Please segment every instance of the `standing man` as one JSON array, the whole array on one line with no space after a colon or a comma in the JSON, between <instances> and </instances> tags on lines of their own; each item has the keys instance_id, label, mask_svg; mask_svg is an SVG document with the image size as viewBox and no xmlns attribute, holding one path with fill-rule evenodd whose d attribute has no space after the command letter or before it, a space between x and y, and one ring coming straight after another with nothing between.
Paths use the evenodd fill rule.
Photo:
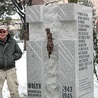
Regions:
<instances>
[{"instance_id":1,"label":"standing man","mask_svg":"<svg viewBox=\"0 0 98 98\"><path fill-rule=\"evenodd\" d=\"M18 89L18 83L16 73L15 65L15 61L21 58L22 54L22 52L17 43L15 40L16 39L13 39L9 33L8 29L10 29L5 25L0 25L0 98L3 98L2 94L2 90L5 79L7 80L7 84L9 89L11 98L19 98Z\"/></svg>"}]
</instances>

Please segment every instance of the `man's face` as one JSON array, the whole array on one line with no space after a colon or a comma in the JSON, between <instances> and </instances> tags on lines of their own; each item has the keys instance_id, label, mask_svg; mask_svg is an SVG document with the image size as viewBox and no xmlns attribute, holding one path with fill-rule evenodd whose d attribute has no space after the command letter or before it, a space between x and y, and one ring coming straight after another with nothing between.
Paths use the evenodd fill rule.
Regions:
<instances>
[{"instance_id":1,"label":"man's face","mask_svg":"<svg viewBox=\"0 0 98 98\"><path fill-rule=\"evenodd\" d=\"M6 26L2 26L2 28L0 25L0 39L3 40L5 39L8 34L8 31Z\"/></svg>"}]
</instances>

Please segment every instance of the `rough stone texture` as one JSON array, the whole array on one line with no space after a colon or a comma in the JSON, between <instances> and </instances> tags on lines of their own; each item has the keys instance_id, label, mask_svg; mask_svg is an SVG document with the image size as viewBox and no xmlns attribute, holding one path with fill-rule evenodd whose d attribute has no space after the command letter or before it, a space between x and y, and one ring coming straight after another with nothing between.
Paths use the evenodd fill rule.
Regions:
<instances>
[{"instance_id":1,"label":"rough stone texture","mask_svg":"<svg viewBox=\"0 0 98 98\"><path fill-rule=\"evenodd\" d=\"M26 12L26 18L30 25L29 27L30 29L30 40L27 44L27 59L28 67L27 65L28 79L28 83L32 83L36 82L41 84L41 96L38 98L93 98L93 56L92 54L93 50L92 29L92 12L91 8L85 6L74 4L70 4L62 5L51 4L53 5L46 5L48 6L40 5L42 6L39 5L31 7L27 7ZM50 30L53 35L54 48L50 58L49 60L46 46L47 48L47 41L45 29L50 27ZM86 57L84 60L83 55L87 56L87 60ZM37 98L37 96L33 96L33 97L34 98ZM38 18L34 17L38 15ZM33 98L32 97L27 97L29 98ZM82 49L86 49L85 51ZM35 89L38 90L40 89Z\"/></svg>"},{"instance_id":2,"label":"rough stone texture","mask_svg":"<svg viewBox=\"0 0 98 98\"><path fill-rule=\"evenodd\" d=\"M40 10L41 12L40 8L41 6L34 5L36 6L31 6L26 8L26 13L27 11L26 16L26 21L30 22L28 23L33 22L41 22L41 14Z\"/></svg>"},{"instance_id":3,"label":"rough stone texture","mask_svg":"<svg viewBox=\"0 0 98 98\"><path fill-rule=\"evenodd\" d=\"M44 98L43 97L42 93L44 93L43 90L44 86L43 88L44 84L43 86L44 81L44 77L43 70L44 72L43 67L44 69L43 65L43 61L42 56L43 55L42 52L43 47L42 44L44 42L40 41L31 41L27 42L27 59L28 57L27 62L28 66L27 67L27 74L28 78L27 76L28 90L28 98L32 98L33 95L33 98L42 98L40 97ZM35 95L36 94L38 95Z\"/></svg>"}]
</instances>

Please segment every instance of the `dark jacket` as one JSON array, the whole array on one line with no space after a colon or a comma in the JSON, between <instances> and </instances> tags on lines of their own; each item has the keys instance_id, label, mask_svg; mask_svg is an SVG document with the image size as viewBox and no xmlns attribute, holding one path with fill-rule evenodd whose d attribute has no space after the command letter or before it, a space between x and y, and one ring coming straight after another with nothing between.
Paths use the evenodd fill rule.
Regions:
<instances>
[{"instance_id":1,"label":"dark jacket","mask_svg":"<svg viewBox=\"0 0 98 98\"><path fill-rule=\"evenodd\" d=\"M15 67L15 61L21 58L22 54L22 52L17 43L15 39L14 39L8 34L7 38L4 44L0 39L0 69L6 70L11 68Z\"/></svg>"}]
</instances>

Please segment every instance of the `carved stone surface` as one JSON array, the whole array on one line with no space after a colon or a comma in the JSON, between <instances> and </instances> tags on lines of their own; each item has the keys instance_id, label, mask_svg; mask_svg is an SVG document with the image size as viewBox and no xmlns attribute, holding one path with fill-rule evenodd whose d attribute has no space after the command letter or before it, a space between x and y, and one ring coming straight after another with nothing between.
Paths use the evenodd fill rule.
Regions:
<instances>
[{"instance_id":1,"label":"carved stone surface","mask_svg":"<svg viewBox=\"0 0 98 98\"><path fill-rule=\"evenodd\" d=\"M32 98L33 95L33 98L41 98L42 92L42 87L41 89L42 85L42 77L41 79L42 75L42 68L41 70L42 66L41 51L41 47L40 43L32 41L33 42L28 42L27 45L27 65L28 63L27 70L27 74L28 78L27 76L28 85L27 83L28 89L28 98Z\"/></svg>"},{"instance_id":2,"label":"carved stone surface","mask_svg":"<svg viewBox=\"0 0 98 98\"><path fill-rule=\"evenodd\" d=\"M30 23L31 22L41 22L41 6L39 5L35 5L33 6L28 6L26 9L26 21Z\"/></svg>"},{"instance_id":3,"label":"carved stone surface","mask_svg":"<svg viewBox=\"0 0 98 98\"><path fill-rule=\"evenodd\" d=\"M92 98L94 97L93 86L93 44L92 23L92 8L81 5L75 4L58 5L56 4L52 4L50 5L45 6L43 5L39 6L27 7L26 14L27 12L27 22L29 22L29 27L30 37L29 35L30 40L27 44L27 70L28 74L27 75L28 79L28 83L41 83L39 84L32 84L37 86L38 87L42 86L39 92L41 96L39 97L42 98ZM50 59L48 58L47 47L47 38L45 30L47 28L49 28L52 33L54 46L53 49L51 56L50 54ZM38 94L36 90L35 92L36 96L34 98L38 98L37 94ZM31 87L30 90L28 87L28 91L29 89L32 94L33 93ZM35 14L38 15L38 20L35 16ZM39 13L36 12L35 8L38 8L37 9ZM32 19L28 19L29 17L34 18ZM33 98L31 97L29 96L28 98Z\"/></svg>"}]
</instances>

